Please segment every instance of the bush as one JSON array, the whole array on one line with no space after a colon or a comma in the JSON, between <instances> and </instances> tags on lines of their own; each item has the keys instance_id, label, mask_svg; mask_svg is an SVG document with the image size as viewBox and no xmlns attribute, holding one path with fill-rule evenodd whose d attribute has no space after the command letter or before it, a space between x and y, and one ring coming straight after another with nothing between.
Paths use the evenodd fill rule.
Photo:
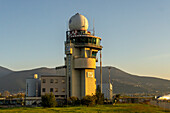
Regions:
<instances>
[{"instance_id":1,"label":"bush","mask_svg":"<svg viewBox=\"0 0 170 113\"><path fill-rule=\"evenodd\" d=\"M97 87L96 93L95 97L96 95L96 104L103 104L104 102L104 94L101 93L101 89L99 85Z\"/></svg>"},{"instance_id":2,"label":"bush","mask_svg":"<svg viewBox=\"0 0 170 113\"><path fill-rule=\"evenodd\" d=\"M113 100L114 105L115 104L119 101L120 95L121 94L116 94Z\"/></svg>"},{"instance_id":3,"label":"bush","mask_svg":"<svg viewBox=\"0 0 170 113\"><path fill-rule=\"evenodd\" d=\"M42 96L42 106L45 107L55 107L57 104L55 97L52 93L48 94L46 92L46 94Z\"/></svg>"},{"instance_id":4,"label":"bush","mask_svg":"<svg viewBox=\"0 0 170 113\"><path fill-rule=\"evenodd\" d=\"M96 97L95 96L91 96L87 95L86 97L85 95L81 101L82 105L92 106L96 104L95 103Z\"/></svg>"},{"instance_id":5,"label":"bush","mask_svg":"<svg viewBox=\"0 0 170 113\"><path fill-rule=\"evenodd\" d=\"M69 99L67 99L68 104L73 106L80 105L80 99L79 101L78 97L72 96L73 97L69 97Z\"/></svg>"}]
</instances>

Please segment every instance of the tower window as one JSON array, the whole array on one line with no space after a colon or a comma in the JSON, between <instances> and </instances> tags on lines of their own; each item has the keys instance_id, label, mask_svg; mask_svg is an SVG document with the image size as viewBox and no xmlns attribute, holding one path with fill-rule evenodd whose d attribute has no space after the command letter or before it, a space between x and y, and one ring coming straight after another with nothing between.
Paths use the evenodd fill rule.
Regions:
<instances>
[{"instance_id":1,"label":"tower window","mask_svg":"<svg viewBox=\"0 0 170 113\"><path fill-rule=\"evenodd\" d=\"M90 38L92 37L88 38L88 43L92 43L92 38Z\"/></svg>"},{"instance_id":2,"label":"tower window","mask_svg":"<svg viewBox=\"0 0 170 113\"><path fill-rule=\"evenodd\" d=\"M96 44L96 38L93 38L92 41L93 44Z\"/></svg>"},{"instance_id":3,"label":"tower window","mask_svg":"<svg viewBox=\"0 0 170 113\"><path fill-rule=\"evenodd\" d=\"M97 57L96 56L97 52L94 52L93 50L92 55L93 56Z\"/></svg>"},{"instance_id":4,"label":"tower window","mask_svg":"<svg viewBox=\"0 0 170 113\"><path fill-rule=\"evenodd\" d=\"M80 38L80 43L84 44L85 42L85 38Z\"/></svg>"},{"instance_id":5,"label":"tower window","mask_svg":"<svg viewBox=\"0 0 170 113\"><path fill-rule=\"evenodd\" d=\"M88 43L88 38L85 38L85 43Z\"/></svg>"}]
</instances>

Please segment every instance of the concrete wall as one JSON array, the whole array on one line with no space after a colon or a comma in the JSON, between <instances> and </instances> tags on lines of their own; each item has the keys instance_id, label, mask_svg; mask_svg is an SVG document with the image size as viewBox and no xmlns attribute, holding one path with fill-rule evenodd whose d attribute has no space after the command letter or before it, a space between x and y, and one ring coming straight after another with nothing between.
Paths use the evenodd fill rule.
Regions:
<instances>
[{"instance_id":1,"label":"concrete wall","mask_svg":"<svg viewBox=\"0 0 170 113\"><path fill-rule=\"evenodd\" d=\"M87 69L91 68L96 69L96 59L94 58L77 58L75 59L74 60L74 68L78 69L83 68L87 68Z\"/></svg>"},{"instance_id":2,"label":"concrete wall","mask_svg":"<svg viewBox=\"0 0 170 113\"><path fill-rule=\"evenodd\" d=\"M96 83L95 74L95 70L93 69L86 69L85 72L85 95L95 95L96 93ZM92 72L93 74L92 78L91 76L88 76L88 72Z\"/></svg>"},{"instance_id":3,"label":"concrete wall","mask_svg":"<svg viewBox=\"0 0 170 113\"><path fill-rule=\"evenodd\" d=\"M71 91L73 97L74 96L75 96L79 98L81 97L81 80L80 82L81 75L80 70L72 70L72 77L71 75L72 80L71 84L72 92Z\"/></svg>"}]
</instances>

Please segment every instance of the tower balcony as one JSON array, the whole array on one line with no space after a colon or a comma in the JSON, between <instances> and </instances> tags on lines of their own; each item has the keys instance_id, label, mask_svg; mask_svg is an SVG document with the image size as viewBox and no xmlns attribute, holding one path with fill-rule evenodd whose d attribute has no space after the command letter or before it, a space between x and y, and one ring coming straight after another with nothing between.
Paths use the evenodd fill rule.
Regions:
<instances>
[{"instance_id":1,"label":"tower balcony","mask_svg":"<svg viewBox=\"0 0 170 113\"><path fill-rule=\"evenodd\" d=\"M101 38L96 36L90 35L72 35L74 36L69 36L69 39L71 40L68 40L64 43L72 43L76 46L74 47L82 48L86 47L91 48L98 49L96 50L101 50L103 48L100 44L101 42Z\"/></svg>"},{"instance_id":2,"label":"tower balcony","mask_svg":"<svg viewBox=\"0 0 170 113\"><path fill-rule=\"evenodd\" d=\"M94 58L75 58L74 61L74 68L77 69L86 69L84 68L89 69L96 69L96 59Z\"/></svg>"},{"instance_id":3,"label":"tower balcony","mask_svg":"<svg viewBox=\"0 0 170 113\"><path fill-rule=\"evenodd\" d=\"M100 50L102 49L102 46L97 44L87 43L75 43L75 47L80 47L81 48L85 47L92 48Z\"/></svg>"}]
</instances>

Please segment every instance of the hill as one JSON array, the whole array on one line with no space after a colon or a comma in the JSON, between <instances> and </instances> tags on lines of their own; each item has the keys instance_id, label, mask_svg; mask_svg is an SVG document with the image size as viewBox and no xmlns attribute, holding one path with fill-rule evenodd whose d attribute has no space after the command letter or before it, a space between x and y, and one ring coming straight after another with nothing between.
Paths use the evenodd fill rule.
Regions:
<instances>
[{"instance_id":1,"label":"hill","mask_svg":"<svg viewBox=\"0 0 170 113\"><path fill-rule=\"evenodd\" d=\"M163 93L170 92L170 80L161 79L159 78L149 77L145 77L134 75L129 74L114 67L111 67L111 82L113 85L113 92L116 93L156 93L154 92ZM65 69L60 69L56 71L54 68L40 68L36 69L21 71L9 73L8 75L0 77L0 92L7 90L11 92L25 91L25 83L27 78L32 78L35 73L39 75L39 76L44 75L65 75ZM108 67L103 67L102 70L103 78L103 82L107 83L109 78L108 75L109 75L108 71ZM101 68L97 67L96 72L96 76L97 82L100 82L100 69Z\"/></svg>"},{"instance_id":2,"label":"hill","mask_svg":"<svg viewBox=\"0 0 170 113\"><path fill-rule=\"evenodd\" d=\"M111 82L113 85L114 89L113 89L115 93L154 93L158 92L159 93L163 93L170 92L170 80L168 80L152 77L145 77L134 75L129 74L114 67L111 67L111 71L110 76ZM103 82L108 82L109 78L109 76L108 67L103 67L102 70L103 78L102 76ZM101 69L97 68L96 73L97 76L96 77L97 81L100 82L100 70Z\"/></svg>"},{"instance_id":3,"label":"hill","mask_svg":"<svg viewBox=\"0 0 170 113\"><path fill-rule=\"evenodd\" d=\"M34 73L35 74L38 74L41 78L41 75L49 75L64 74L64 70L63 69L61 70L56 71L53 67L53 69L43 67L43 68L34 69L30 70L20 71L11 73L6 76L1 77L0 80L0 92L1 92L5 90L7 90L11 92L25 91L25 89L26 79L33 78Z\"/></svg>"},{"instance_id":4,"label":"hill","mask_svg":"<svg viewBox=\"0 0 170 113\"><path fill-rule=\"evenodd\" d=\"M1 66L0 67L0 77L7 75L13 72L12 70L5 68Z\"/></svg>"}]
</instances>

